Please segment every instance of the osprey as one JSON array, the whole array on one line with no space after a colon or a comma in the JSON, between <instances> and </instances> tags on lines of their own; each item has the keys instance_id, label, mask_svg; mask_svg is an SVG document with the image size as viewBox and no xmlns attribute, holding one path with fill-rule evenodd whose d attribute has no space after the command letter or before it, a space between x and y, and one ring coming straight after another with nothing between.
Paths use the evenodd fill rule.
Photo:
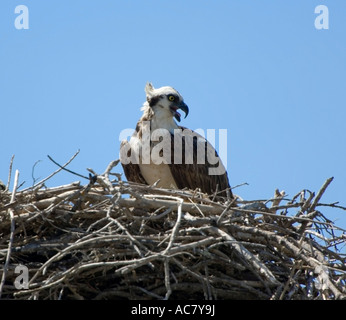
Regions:
<instances>
[{"instance_id":1,"label":"osprey","mask_svg":"<svg viewBox=\"0 0 346 320\"><path fill-rule=\"evenodd\" d=\"M126 177L128 181L151 185L169 189L182 189L186 188L194 190L198 188L204 193L225 197L233 197L229 183L227 173L216 151L206 139L197 133L178 125L173 118L180 122L181 116L178 110L182 110L187 117L189 110L182 97L174 88L167 86L156 89L149 83L145 86L146 100L142 108L143 114L137 124L136 129L129 141L124 139L121 143L120 158Z\"/></svg>"}]
</instances>

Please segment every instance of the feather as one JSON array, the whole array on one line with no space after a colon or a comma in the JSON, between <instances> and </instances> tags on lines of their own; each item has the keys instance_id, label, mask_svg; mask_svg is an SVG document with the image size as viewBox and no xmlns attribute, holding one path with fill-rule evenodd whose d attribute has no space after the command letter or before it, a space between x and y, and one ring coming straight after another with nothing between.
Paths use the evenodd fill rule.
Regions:
<instances>
[{"instance_id":1,"label":"feather","mask_svg":"<svg viewBox=\"0 0 346 320\"><path fill-rule=\"evenodd\" d=\"M138 164L130 162L128 163L124 163L124 161L121 161L124 172L126 177L128 181L130 181L138 183L147 184L146 180L144 179L142 175ZM121 144L121 150L129 150L127 156L129 159L132 155L130 154L132 150L128 144L130 143L126 140L123 140Z\"/></svg>"},{"instance_id":2,"label":"feather","mask_svg":"<svg viewBox=\"0 0 346 320\"><path fill-rule=\"evenodd\" d=\"M233 198L226 170L221 170L225 173L218 175L210 175L209 169L213 167L223 166L223 165L216 151L210 144L210 143L201 136L195 132L181 126L180 128L184 134L187 130L192 134L192 149L187 149L192 151L192 164L190 159L185 159L187 154L189 158L189 151L185 153L187 145L186 135L181 135L181 150L177 147L177 143L174 143L174 139L177 139L177 132L176 136L172 135L171 152L172 161L169 165L172 175L178 188L181 189L186 188L194 190L198 187L204 193L211 195L216 192L220 196L227 197L227 188L229 191L231 196ZM213 153L214 157L218 160L216 164L211 164L209 161L208 153ZM197 159L202 156L198 154L198 148L202 148L204 148L204 159ZM181 163L177 163L177 159L181 156ZM196 161L198 160L204 160L202 161Z\"/></svg>"}]
</instances>

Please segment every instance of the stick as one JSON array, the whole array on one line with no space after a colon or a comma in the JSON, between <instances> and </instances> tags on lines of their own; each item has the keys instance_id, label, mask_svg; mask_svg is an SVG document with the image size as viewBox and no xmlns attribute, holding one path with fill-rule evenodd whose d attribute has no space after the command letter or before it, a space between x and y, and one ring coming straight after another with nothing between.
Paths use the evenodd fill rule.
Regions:
<instances>
[{"instance_id":1,"label":"stick","mask_svg":"<svg viewBox=\"0 0 346 320\"><path fill-rule=\"evenodd\" d=\"M171 286L170 283L169 266L169 260L167 257L164 261L164 265L165 279L165 284L167 291L164 300L168 300L172 292Z\"/></svg>"},{"instance_id":2,"label":"stick","mask_svg":"<svg viewBox=\"0 0 346 320\"><path fill-rule=\"evenodd\" d=\"M9 190L10 183L11 179L12 172L12 168L15 155L12 155L10 163L9 172L8 179L7 183L6 188L5 190Z\"/></svg>"},{"instance_id":3,"label":"stick","mask_svg":"<svg viewBox=\"0 0 346 320\"><path fill-rule=\"evenodd\" d=\"M66 163L62 166L59 165L59 169L58 169L47 177L40 181L34 185L30 187L23 190L22 191L32 190L38 186L40 186L45 182L51 178L56 174L62 170L65 169L66 166L73 161L75 157L79 154L80 150L78 150ZM48 156L49 158L51 157L49 156ZM88 179L87 177L86 179ZM53 161L54 163L54 160Z\"/></svg>"},{"instance_id":4,"label":"stick","mask_svg":"<svg viewBox=\"0 0 346 320\"><path fill-rule=\"evenodd\" d=\"M60 167L61 170L64 170L68 172L78 176L86 179L89 180L89 178L85 176L75 172L66 168L66 165L61 166L60 164L56 162L53 158L48 155L46 156L55 164ZM79 152L79 149L76 154L76 156Z\"/></svg>"},{"instance_id":5,"label":"stick","mask_svg":"<svg viewBox=\"0 0 346 320\"><path fill-rule=\"evenodd\" d=\"M1 281L0 286L0 299L2 294L2 293L5 282L8 269L8 267L10 260L12 245L13 244L15 228L14 211L12 208L9 208L9 213L11 221L11 229L9 242L6 259L4 267ZM13 190L11 198L10 203L13 203L15 200L15 196L18 184L19 175L19 171L17 169L15 173L15 178Z\"/></svg>"},{"instance_id":6,"label":"stick","mask_svg":"<svg viewBox=\"0 0 346 320\"><path fill-rule=\"evenodd\" d=\"M315 208L325 191L329 185L333 180L334 178L332 177L328 179L327 179L317 194L315 198L308 211L310 211L308 212L314 211Z\"/></svg>"},{"instance_id":7,"label":"stick","mask_svg":"<svg viewBox=\"0 0 346 320\"><path fill-rule=\"evenodd\" d=\"M182 206L183 200L179 198L176 198L176 199L179 203L178 202L178 207L177 220L171 234L171 237L168 245L163 254L168 254L174 242L175 238L178 233L179 228L182 216Z\"/></svg>"},{"instance_id":8,"label":"stick","mask_svg":"<svg viewBox=\"0 0 346 320\"><path fill-rule=\"evenodd\" d=\"M251 263L252 267L260 274L264 276L270 283L272 285L278 285L279 283L276 279L272 273L259 259L248 250L234 238L230 235L224 231L218 228L214 227L209 227L205 229L214 234L220 235L225 240L229 241L230 246L234 249L249 263Z\"/></svg>"}]
</instances>

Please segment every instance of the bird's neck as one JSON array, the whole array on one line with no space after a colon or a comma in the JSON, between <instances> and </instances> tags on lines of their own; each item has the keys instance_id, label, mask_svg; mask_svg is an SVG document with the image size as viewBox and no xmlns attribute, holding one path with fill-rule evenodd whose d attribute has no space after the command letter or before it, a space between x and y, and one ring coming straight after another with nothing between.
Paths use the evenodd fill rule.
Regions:
<instances>
[{"instance_id":1,"label":"bird's neck","mask_svg":"<svg viewBox=\"0 0 346 320\"><path fill-rule=\"evenodd\" d=\"M174 129L178 129L179 128L175 121L174 121L173 117L171 113L164 110L155 110L150 120L151 127L151 131L153 131L157 129L165 129L172 133L173 134L174 133Z\"/></svg>"}]
</instances>

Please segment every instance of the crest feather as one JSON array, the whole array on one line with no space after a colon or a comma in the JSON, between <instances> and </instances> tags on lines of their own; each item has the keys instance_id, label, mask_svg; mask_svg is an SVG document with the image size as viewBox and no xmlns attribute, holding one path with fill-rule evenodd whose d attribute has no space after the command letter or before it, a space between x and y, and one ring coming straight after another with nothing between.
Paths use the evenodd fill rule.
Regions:
<instances>
[{"instance_id":1,"label":"crest feather","mask_svg":"<svg viewBox=\"0 0 346 320\"><path fill-rule=\"evenodd\" d=\"M148 98L152 97L153 93L153 92L155 89L152 84L151 82L148 82L145 87L145 91L147 98Z\"/></svg>"}]
</instances>

